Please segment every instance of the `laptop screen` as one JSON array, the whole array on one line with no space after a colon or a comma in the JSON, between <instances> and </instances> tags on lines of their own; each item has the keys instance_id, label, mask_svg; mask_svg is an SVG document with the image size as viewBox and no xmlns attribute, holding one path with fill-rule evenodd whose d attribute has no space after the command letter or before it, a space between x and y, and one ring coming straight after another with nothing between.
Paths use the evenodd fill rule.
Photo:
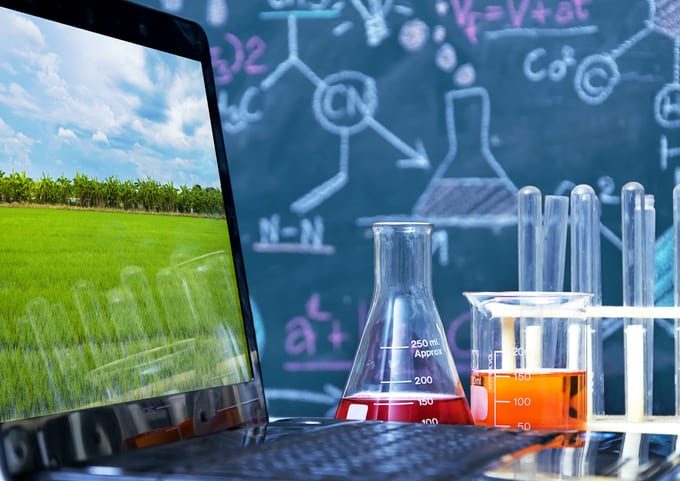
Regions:
<instances>
[{"instance_id":1,"label":"laptop screen","mask_svg":"<svg viewBox=\"0 0 680 481\"><path fill-rule=\"evenodd\" d=\"M253 379L230 244L202 69L200 62L0 7L0 256L0 422L243 382Z\"/></svg>"}]
</instances>

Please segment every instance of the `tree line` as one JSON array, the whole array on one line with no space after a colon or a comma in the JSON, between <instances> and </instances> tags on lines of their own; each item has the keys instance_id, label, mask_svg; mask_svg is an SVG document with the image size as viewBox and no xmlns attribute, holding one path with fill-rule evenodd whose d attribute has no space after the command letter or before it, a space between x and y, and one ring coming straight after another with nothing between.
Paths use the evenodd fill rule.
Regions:
<instances>
[{"instance_id":1,"label":"tree line","mask_svg":"<svg viewBox=\"0 0 680 481\"><path fill-rule=\"evenodd\" d=\"M162 184L152 178L122 181L113 176L101 180L77 172L72 179L62 176L55 178L45 174L38 180L34 180L23 172L12 172L8 174L0 169L0 201L7 203L31 203L78 206L88 208L105 208L154 212L187 213L210 215L224 215L224 210L222 194L219 189L197 185L175 187L172 182Z\"/></svg>"}]
</instances>

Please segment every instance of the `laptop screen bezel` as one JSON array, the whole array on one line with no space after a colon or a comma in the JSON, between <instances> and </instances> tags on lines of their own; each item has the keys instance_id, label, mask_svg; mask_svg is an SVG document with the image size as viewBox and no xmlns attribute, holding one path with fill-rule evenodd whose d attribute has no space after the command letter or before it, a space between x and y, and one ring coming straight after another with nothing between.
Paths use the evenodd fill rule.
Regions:
<instances>
[{"instance_id":1,"label":"laptop screen bezel","mask_svg":"<svg viewBox=\"0 0 680 481\"><path fill-rule=\"evenodd\" d=\"M118 430L117 434L125 437L145 434L139 426L152 425L155 430L171 429L172 425L160 426L157 414L159 406L184 406L188 419L200 420L210 426L211 417L224 412L216 430L266 423L267 414L245 272L226 154L212 71L209 45L204 31L198 24L166 13L121 0L0 0L0 6L13 10L198 61L202 68L231 248L252 371L252 380L244 383L204 389L189 393L174 394L136 401L7 422L0 425L2 437L2 469L7 476L43 469L85 463L94 458L135 448L121 444L117 436L105 446L88 445L88 426L95 426L99 429Z\"/></svg>"}]
</instances>

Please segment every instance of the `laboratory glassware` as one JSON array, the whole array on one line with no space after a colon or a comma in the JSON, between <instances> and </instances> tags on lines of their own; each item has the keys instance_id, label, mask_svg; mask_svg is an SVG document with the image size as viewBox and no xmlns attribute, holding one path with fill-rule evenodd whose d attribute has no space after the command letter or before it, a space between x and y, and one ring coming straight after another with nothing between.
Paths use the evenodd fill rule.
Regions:
<instances>
[{"instance_id":1,"label":"laboratory glassware","mask_svg":"<svg viewBox=\"0 0 680 481\"><path fill-rule=\"evenodd\" d=\"M647 215L645 192L643 186L636 182L629 182L623 186L621 194L623 287L623 306L628 307L648 306L650 290L653 297L653 281L646 272L649 262L646 257L654 252L648 252L648 237L653 235L653 223L648 223L653 217ZM624 321L625 391L626 416L629 421L641 421L647 416L652 414L653 330L654 320L626 317Z\"/></svg>"},{"instance_id":2,"label":"laboratory glassware","mask_svg":"<svg viewBox=\"0 0 680 481\"><path fill-rule=\"evenodd\" d=\"M600 203L596 193L589 185L582 184L575 186L571 193L571 292L586 292L594 294L590 304L597 306L602 304L600 232ZM602 324L600 320L591 318L589 320L589 336L586 340L590 363L588 367L590 392L588 412L590 416L604 415L604 386L602 349Z\"/></svg>"},{"instance_id":3,"label":"laboratory glassware","mask_svg":"<svg viewBox=\"0 0 680 481\"><path fill-rule=\"evenodd\" d=\"M432 253L431 238L432 224L420 222L385 222L373 224L375 252L375 286L368 317L336 417L343 419L363 419L390 421L417 422L428 424L473 424L469 408L446 338L445 332L433 298L431 283L431 263Z\"/></svg>"},{"instance_id":4,"label":"laboratory glassware","mask_svg":"<svg viewBox=\"0 0 680 481\"><path fill-rule=\"evenodd\" d=\"M475 424L520 429L555 429L560 430L583 429L587 418L587 366L586 341L587 329L586 310L593 294L552 292L508 292L504 293L465 293L472 310L471 388L471 410Z\"/></svg>"}]
</instances>

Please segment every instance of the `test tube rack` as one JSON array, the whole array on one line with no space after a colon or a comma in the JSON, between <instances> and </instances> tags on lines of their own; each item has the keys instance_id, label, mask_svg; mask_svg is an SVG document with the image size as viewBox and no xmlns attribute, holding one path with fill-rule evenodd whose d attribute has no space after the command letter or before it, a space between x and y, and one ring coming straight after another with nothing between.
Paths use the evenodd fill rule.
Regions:
<instances>
[{"instance_id":1,"label":"test tube rack","mask_svg":"<svg viewBox=\"0 0 680 481\"><path fill-rule=\"evenodd\" d=\"M611 431L641 433L680 434L680 415L655 415L644 408L646 392L645 387L650 385L645 377L651 372L648 368L653 361L655 354L644 341L650 320L658 321L664 319L670 320L675 329L680 329L680 307L590 306L585 310L555 308L551 310L540 307L507 305L502 307L502 312L495 312L494 316L513 317L562 318L587 319L590 331L586 348L588 358L594 355L602 355L603 347L598 340L603 338L597 333L605 324L611 328L624 330L623 345L619 347L624 353L621 358L628 373L623 379L635 385L625 386L626 396L626 413L621 415L588 413L587 428L593 431ZM676 345L673 355L675 360L675 370L673 382L675 396L680 398L680 346ZM608 374L606 370L602 373L588 372L589 394L594 398L607 396L603 389L593 389L593 379L599 375L603 376L606 384ZM587 365L592 369L592 364L588 361ZM631 329L626 334L625 329ZM657 380L666 382L670 380Z\"/></svg>"},{"instance_id":2,"label":"test tube rack","mask_svg":"<svg viewBox=\"0 0 680 481\"><path fill-rule=\"evenodd\" d=\"M611 306L590 306L586 313L594 330L599 329L606 325L611 329L623 329L623 354L624 368L629 374L623 378L628 385L624 386L626 398L626 413L621 415L603 414L590 414L587 424L588 429L594 431L618 431L640 433L680 434L680 413L673 415L660 415L644 411L644 396L652 396L651 387L647 377L652 372L649 368L654 361L654 357L660 354L649 348L645 341L646 331L649 327L663 319L669 320L676 330L680 319L680 307L633 307ZM674 364L673 391L676 397L680 397L679 346L675 345ZM606 392L591 392L592 396L607 396ZM602 355L603 345L595 345L594 348ZM656 382L668 383L672 379L657 379ZM602 373L606 382L608 371Z\"/></svg>"}]
</instances>

